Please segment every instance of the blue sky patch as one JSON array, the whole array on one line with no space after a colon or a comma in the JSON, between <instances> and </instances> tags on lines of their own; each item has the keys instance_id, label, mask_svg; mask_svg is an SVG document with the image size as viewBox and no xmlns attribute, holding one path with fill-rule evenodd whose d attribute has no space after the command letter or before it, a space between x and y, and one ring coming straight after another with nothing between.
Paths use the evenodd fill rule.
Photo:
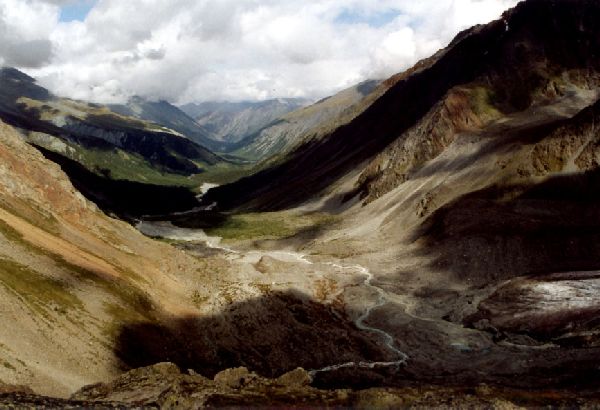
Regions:
<instances>
[{"instance_id":1,"label":"blue sky patch","mask_svg":"<svg viewBox=\"0 0 600 410\"><path fill-rule=\"evenodd\" d=\"M98 0L77 0L62 7L61 10L60 21L63 22L79 21L83 21L91 10L96 4Z\"/></svg>"},{"instance_id":2,"label":"blue sky patch","mask_svg":"<svg viewBox=\"0 0 600 410\"><path fill-rule=\"evenodd\" d=\"M362 11L357 11L349 9L346 9L336 17L335 22L345 24L353 24L362 23L374 27L381 27L389 23L397 17L401 13L397 10L392 9L376 13L366 13Z\"/></svg>"}]
</instances>

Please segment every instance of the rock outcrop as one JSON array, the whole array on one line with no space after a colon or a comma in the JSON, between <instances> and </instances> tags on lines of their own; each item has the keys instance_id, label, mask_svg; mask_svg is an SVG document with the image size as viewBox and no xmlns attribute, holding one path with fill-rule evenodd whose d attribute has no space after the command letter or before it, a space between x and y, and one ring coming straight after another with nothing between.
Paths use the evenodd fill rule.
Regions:
<instances>
[{"instance_id":1,"label":"rock outcrop","mask_svg":"<svg viewBox=\"0 0 600 410\"><path fill-rule=\"evenodd\" d=\"M562 391L543 391L531 392L498 389L484 385L471 389L449 388L430 386L396 389L369 389L360 391L344 390L321 390L310 386L307 372L302 369L295 370L276 379L262 378L244 368L230 369L216 375L213 380L194 374L181 373L175 365L168 363L161 363L153 366L134 370L123 375L111 382L84 387L67 400L62 400L33 395L30 391L0 391L0 405L14 407L34 406L70 408L162 408L166 409L215 408L263 408L325 408L391 409L396 408L474 408L513 409L525 407L562 406L597 406L600 402L598 395L590 393L578 398Z\"/></svg>"}]
</instances>

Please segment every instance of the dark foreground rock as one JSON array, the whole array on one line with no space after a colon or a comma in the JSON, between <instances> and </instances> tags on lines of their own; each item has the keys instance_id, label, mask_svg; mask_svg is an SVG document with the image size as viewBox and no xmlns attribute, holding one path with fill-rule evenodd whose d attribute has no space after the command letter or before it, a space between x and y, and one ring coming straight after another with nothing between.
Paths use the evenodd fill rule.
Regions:
<instances>
[{"instance_id":1,"label":"dark foreground rock","mask_svg":"<svg viewBox=\"0 0 600 410\"><path fill-rule=\"evenodd\" d=\"M265 407L274 408L408 408L488 408L509 409L527 407L580 408L600 408L600 392L573 392L548 390L540 391L524 391L491 387L484 385L469 388L459 387L420 386L397 389L377 388L357 391L345 389L331 390L321 390L310 386L311 379L308 373L300 368L274 379L263 378L243 368L228 369L219 373L212 380L196 374L192 371L187 374L181 373L178 367L171 363L161 363L153 366L137 369L124 374L110 383L102 383L85 387L66 400L37 396L29 390L20 390L16 387L0 386L0 407L17 408L204 408L224 407L231 408Z\"/></svg>"}]
</instances>

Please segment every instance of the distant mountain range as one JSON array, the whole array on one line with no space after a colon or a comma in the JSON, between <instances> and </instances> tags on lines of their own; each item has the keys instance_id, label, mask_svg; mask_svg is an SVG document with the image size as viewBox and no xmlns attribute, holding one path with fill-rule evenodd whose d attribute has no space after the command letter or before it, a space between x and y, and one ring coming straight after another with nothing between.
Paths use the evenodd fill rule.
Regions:
<instances>
[{"instance_id":1,"label":"distant mountain range","mask_svg":"<svg viewBox=\"0 0 600 410\"><path fill-rule=\"evenodd\" d=\"M259 161L283 155L297 145L317 137L322 136L350 120L387 88L378 80L368 80L339 92L312 104L308 104L308 100L300 99L278 99L261 102L241 102L237 103L221 102L207 102L199 104L188 104L181 107L190 117L196 118L196 122L214 138L224 142L223 150L235 156L254 161Z\"/></svg>"},{"instance_id":2,"label":"distant mountain range","mask_svg":"<svg viewBox=\"0 0 600 410\"><path fill-rule=\"evenodd\" d=\"M202 171L194 161L201 162L211 165L221 161L218 157L208 150L164 125L150 122L122 115L105 106L57 97L36 83L34 79L12 68L0 68L0 118L10 124L26 131L29 137L41 144L43 140L54 146L59 146L61 141L85 156L85 153L118 150L135 155L166 172L189 174Z\"/></svg>"},{"instance_id":3,"label":"distant mountain range","mask_svg":"<svg viewBox=\"0 0 600 410\"><path fill-rule=\"evenodd\" d=\"M275 99L266 101L254 102L208 102L197 104L188 104L181 107L182 110L208 131L213 139L228 143L237 143L261 129L287 113L309 104L309 100L301 99Z\"/></svg>"},{"instance_id":4,"label":"distant mountain range","mask_svg":"<svg viewBox=\"0 0 600 410\"><path fill-rule=\"evenodd\" d=\"M377 94L377 87L382 82L375 80L369 80L344 90L330 97L321 100L309 106L303 107L282 115L254 133L247 136L236 144L233 152L237 155L247 158L264 159L274 156L281 156L300 143L322 136L350 120L361 110L361 106L373 100Z\"/></svg>"},{"instance_id":5,"label":"distant mountain range","mask_svg":"<svg viewBox=\"0 0 600 410\"><path fill-rule=\"evenodd\" d=\"M133 130L166 134L181 136L207 149L202 159L211 166L219 160L208 151L225 153L252 161L263 160L274 155L280 155L300 142L325 133L340 124L350 120L370 93L376 90L379 81L366 81L313 104L304 99L276 99L258 102L209 102L185 105L179 108L166 101L153 101L134 96L126 104L113 104L106 106L59 98L37 85L34 79L12 68L3 68L1 78L4 88L0 100L1 117L28 130L33 124L23 124L27 121L35 122L37 127L57 127L68 131L72 136L78 133L87 136L92 135L107 142L111 140L110 132L98 132L126 128L129 132L126 144L133 145L131 137ZM42 111L38 120L29 114L43 106ZM26 107L27 101L34 106ZM47 100L53 104L43 104Z\"/></svg>"},{"instance_id":6,"label":"distant mountain range","mask_svg":"<svg viewBox=\"0 0 600 410\"><path fill-rule=\"evenodd\" d=\"M171 129L208 148L213 151L224 151L228 146L219 142L213 137L212 133L197 123L182 111L173 105L163 100L154 102L140 97L133 97L125 104L115 104L108 106L112 111L127 116L149 121Z\"/></svg>"},{"instance_id":7,"label":"distant mountain range","mask_svg":"<svg viewBox=\"0 0 600 410\"><path fill-rule=\"evenodd\" d=\"M321 135L352 118L355 112L359 112L361 104L373 100L377 92L366 98L372 92L377 90L377 81L365 82L311 105L304 99L279 99L260 102L189 104L183 107L188 113L165 101L151 101L135 96L125 104L102 105L56 97L36 83L34 79L12 68L2 68L0 72L0 119L21 129L32 144L78 163L93 173L113 179L146 183L194 185L197 179L187 181L182 178L215 169L215 177L210 180L229 180L248 169L250 163L280 156L299 143ZM230 163L225 157L241 164L241 168ZM223 152L221 157L212 152Z\"/></svg>"},{"instance_id":8,"label":"distant mountain range","mask_svg":"<svg viewBox=\"0 0 600 410\"><path fill-rule=\"evenodd\" d=\"M305 99L276 99L254 102L214 102L192 103L177 107L165 101L152 101L139 97L133 97L125 104L117 104L108 106L112 111L127 116L155 123L182 134L215 152L226 153L252 161L262 160L283 153L299 142L317 134L322 134L338 125L338 121L344 122L351 118L353 111L364 98L373 91L380 82L371 80L346 89L335 95L324 99L314 104Z\"/></svg>"}]
</instances>

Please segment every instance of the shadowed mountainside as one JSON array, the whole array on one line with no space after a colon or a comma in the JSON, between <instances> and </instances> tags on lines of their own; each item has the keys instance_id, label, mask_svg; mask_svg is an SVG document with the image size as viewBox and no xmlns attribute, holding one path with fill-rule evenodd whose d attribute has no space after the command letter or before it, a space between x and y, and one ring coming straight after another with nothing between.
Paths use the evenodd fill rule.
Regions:
<instances>
[{"instance_id":1,"label":"shadowed mountainside","mask_svg":"<svg viewBox=\"0 0 600 410\"><path fill-rule=\"evenodd\" d=\"M46 158L59 165L64 172L68 175L73 186L89 200L93 202L105 212L113 213L126 220L130 220L148 215L163 215L175 212L187 210L199 205L195 195L189 190L183 187L161 186L123 180L114 180L105 176L100 176L88 170L77 162L58 154L40 147L36 147Z\"/></svg>"},{"instance_id":2,"label":"shadowed mountainside","mask_svg":"<svg viewBox=\"0 0 600 410\"><path fill-rule=\"evenodd\" d=\"M192 369L203 376L210 377L227 368L242 366L265 377L277 377L300 366L308 370L353 361L383 361L396 359L388 349L366 336L370 333L361 331L331 306L322 305L297 292L275 293L233 304L215 316L173 318L160 323L128 323L120 329L114 353L128 369L169 360L184 369ZM350 367L316 374L314 385L327 388L381 386L406 386L414 383L455 384L497 383L518 388L561 388L593 386L598 375L597 363L600 355L598 347L583 349L534 349L530 347L495 344L491 335L473 330L461 331L462 350L447 342L454 337L453 325L441 323L433 324L421 319L407 317L393 328L399 348L409 354L408 364L400 366L364 368ZM388 316L403 315L396 306L386 306Z\"/></svg>"},{"instance_id":3,"label":"shadowed mountainside","mask_svg":"<svg viewBox=\"0 0 600 410\"><path fill-rule=\"evenodd\" d=\"M463 275L468 274L469 279L480 285L521 275L545 273L551 269L556 272L600 270L600 236L600 170L596 169L585 173L552 177L540 184L514 185L488 188L465 195L438 210L427 218L416 238L424 238L423 247L436 253L434 263L437 268L446 270L458 279L467 279Z\"/></svg>"},{"instance_id":4,"label":"shadowed mountainside","mask_svg":"<svg viewBox=\"0 0 600 410\"><path fill-rule=\"evenodd\" d=\"M570 81L581 86L592 86L598 82L596 73L600 70L600 56L588 51L600 48L600 41L595 22L600 14L600 6L594 1L580 0L575 8L571 2L560 0L532 0L521 4L504 15L503 19L462 32L450 46L418 70L401 79L352 122L337 129L320 141L306 143L290 154L286 162L235 183L213 190L207 198L208 201L217 201L222 208L251 207L262 209L279 209L299 204L318 193L363 162L377 154L397 139L401 141L406 131L415 125L455 87L471 83L471 93L479 86L484 88L484 100L501 113L519 112L549 94L555 79L572 70L576 73ZM425 152L425 160L435 157L442 149L436 148ZM451 141L435 141L435 132L432 144L444 147ZM365 179L373 182L381 177L376 174ZM477 98L469 98L469 104L478 103Z\"/></svg>"}]
</instances>

